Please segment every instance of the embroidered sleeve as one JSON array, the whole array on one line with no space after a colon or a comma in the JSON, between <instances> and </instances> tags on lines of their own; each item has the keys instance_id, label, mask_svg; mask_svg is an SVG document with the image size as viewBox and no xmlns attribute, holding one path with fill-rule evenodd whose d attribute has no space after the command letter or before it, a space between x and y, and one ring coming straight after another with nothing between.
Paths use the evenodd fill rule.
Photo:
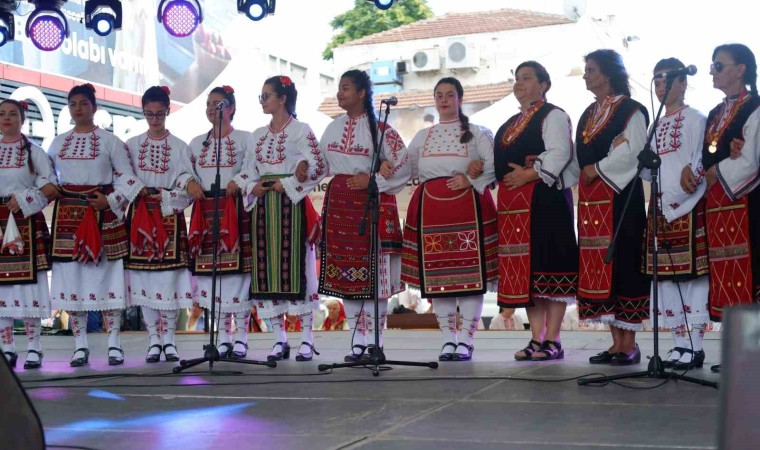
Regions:
<instances>
[{"instance_id":1,"label":"embroidered sleeve","mask_svg":"<svg viewBox=\"0 0 760 450\"><path fill-rule=\"evenodd\" d=\"M32 145L32 158L34 165L36 174L35 181L35 187L40 188L50 183L57 185L58 183L57 177L53 165L53 161L43 149L36 145Z\"/></svg>"},{"instance_id":2,"label":"embroidered sleeve","mask_svg":"<svg viewBox=\"0 0 760 450\"><path fill-rule=\"evenodd\" d=\"M480 127L474 134L474 147L479 159L484 162L483 168L483 172L478 178L473 179L468 176L468 179L478 192L482 194L495 180L495 175L494 154L493 143L494 139L492 133L488 128Z\"/></svg>"},{"instance_id":3,"label":"embroidered sleeve","mask_svg":"<svg viewBox=\"0 0 760 450\"><path fill-rule=\"evenodd\" d=\"M410 166L410 178L413 179L419 178L419 166L421 154L421 149L424 144L430 129L422 129L415 135L407 148L407 153Z\"/></svg>"},{"instance_id":4,"label":"embroidered sleeve","mask_svg":"<svg viewBox=\"0 0 760 450\"><path fill-rule=\"evenodd\" d=\"M255 145L254 138L252 133L246 133L245 138L241 140L240 144L242 148L238 153L238 156L242 155L243 161L241 165L241 170L231 178L240 188L243 193L249 188L251 189L259 179L258 171L256 167L256 154L254 153Z\"/></svg>"},{"instance_id":5,"label":"embroidered sleeve","mask_svg":"<svg viewBox=\"0 0 760 450\"><path fill-rule=\"evenodd\" d=\"M760 107L750 115L742 130L744 143L740 156L736 159L727 158L715 165L719 181L727 194L733 201L746 195L760 185Z\"/></svg>"},{"instance_id":6,"label":"embroidered sleeve","mask_svg":"<svg viewBox=\"0 0 760 450\"><path fill-rule=\"evenodd\" d=\"M542 135L546 150L540 154L534 163L534 168L543 182L550 186L555 186L559 189L565 189L567 180L563 173L571 163L573 159L572 132L572 125L569 116L559 109L555 109L547 115L542 126Z\"/></svg>"},{"instance_id":7,"label":"embroidered sleeve","mask_svg":"<svg viewBox=\"0 0 760 450\"><path fill-rule=\"evenodd\" d=\"M302 130L298 137L297 145L301 155L298 162L305 161L308 163L308 174L306 182L299 182L294 175L290 177L283 179L282 183L289 198L295 203L299 202L312 191L317 184L324 178L326 171L325 156L314 133L308 125L304 124Z\"/></svg>"},{"instance_id":8,"label":"embroidered sleeve","mask_svg":"<svg viewBox=\"0 0 760 450\"><path fill-rule=\"evenodd\" d=\"M706 190L706 183L698 183L696 193L687 193L680 187L680 174L684 167L677 167L672 172L677 179L671 180L674 184L674 189L664 189L662 211L665 218L669 222L679 218L690 212L704 195ZM693 161L696 155L700 155L700 160L705 133L705 117L699 114L695 114L692 116L688 116L683 127L680 152L682 152L686 161ZM661 176L661 183L669 182Z\"/></svg>"},{"instance_id":9,"label":"embroidered sleeve","mask_svg":"<svg viewBox=\"0 0 760 450\"><path fill-rule=\"evenodd\" d=\"M644 147L646 139L646 125L644 116L641 111L636 111L630 118L622 134L626 141L615 147L611 146L607 156L595 164L599 177L618 194L633 180L637 171L637 156Z\"/></svg>"},{"instance_id":10,"label":"embroidered sleeve","mask_svg":"<svg viewBox=\"0 0 760 450\"><path fill-rule=\"evenodd\" d=\"M391 178L386 179L378 173L377 178L378 188L381 193L395 194L401 191L405 186L411 175L411 164L409 163L407 149L402 139L395 129L387 126L382 152L384 159L390 161L393 165L393 172Z\"/></svg>"},{"instance_id":11,"label":"embroidered sleeve","mask_svg":"<svg viewBox=\"0 0 760 450\"><path fill-rule=\"evenodd\" d=\"M109 204L112 210L119 218L123 218L126 208L138 195L144 185L134 173L129 156L129 151L126 145L121 140L114 136L111 136L111 144L109 149L110 157L114 175L113 180L114 191L107 196Z\"/></svg>"}]
</instances>

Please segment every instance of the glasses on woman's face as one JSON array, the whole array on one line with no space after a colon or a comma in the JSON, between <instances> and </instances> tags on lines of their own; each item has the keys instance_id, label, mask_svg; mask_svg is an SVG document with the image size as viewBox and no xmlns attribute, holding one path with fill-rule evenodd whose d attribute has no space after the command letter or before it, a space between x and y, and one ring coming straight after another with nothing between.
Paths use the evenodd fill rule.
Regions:
<instances>
[{"instance_id":1,"label":"glasses on woman's face","mask_svg":"<svg viewBox=\"0 0 760 450\"><path fill-rule=\"evenodd\" d=\"M258 96L259 102L263 104L264 103L272 96L272 94L267 92L264 92Z\"/></svg>"},{"instance_id":2,"label":"glasses on woman's face","mask_svg":"<svg viewBox=\"0 0 760 450\"><path fill-rule=\"evenodd\" d=\"M163 119L167 116L167 112L165 111L156 113L148 111L144 111L143 114L146 119L150 120L155 118L158 119Z\"/></svg>"},{"instance_id":3,"label":"glasses on woman's face","mask_svg":"<svg viewBox=\"0 0 760 450\"><path fill-rule=\"evenodd\" d=\"M710 69L715 71L717 73L721 73L725 67L730 66L735 66L740 64L732 63L722 63L719 61L715 61L710 65Z\"/></svg>"}]
</instances>

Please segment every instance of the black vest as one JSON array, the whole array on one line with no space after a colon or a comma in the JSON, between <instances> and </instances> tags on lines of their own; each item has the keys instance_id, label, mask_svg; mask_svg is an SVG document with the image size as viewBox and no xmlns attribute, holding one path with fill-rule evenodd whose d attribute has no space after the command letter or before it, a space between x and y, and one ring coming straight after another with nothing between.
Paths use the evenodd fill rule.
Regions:
<instances>
[{"instance_id":1,"label":"black vest","mask_svg":"<svg viewBox=\"0 0 760 450\"><path fill-rule=\"evenodd\" d=\"M577 158L581 169L588 165L596 163L608 156L612 142L616 136L622 133L633 114L638 110L644 114L646 124L648 128L649 120L648 113L645 107L639 103L627 97L620 101L602 130L596 135L588 143L584 143L584 138L582 134L587 122L591 117L596 105L592 104L585 110L580 119L576 132L576 146Z\"/></svg>"},{"instance_id":2,"label":"black vest","mask_svg":"<svg viewBox=\"0 0 760 450\"><path fill-rule=\"evenodd\" d=\"M534 114L520 135L513 141L509 145L505 146L502 139L508 128L513 123L519 118L520 114L516 114L509 119L499 128L494 139L494 159L496 178L497 182L501 182L505 174L510 173L513 169L507 164L512 163L525 167L525 157L532 155L539 155L545 151L545 145L542 134L543 121L553 109L560 109L549 103L544 103Z\"/></svg>"},{"instance_id":3,"label":"black vest","mask_svg":"<svg viewBox=\"0 0 760 450\"><path fill-rule=\"evenodd\" d=\"M750 115L760 106L760 97L752 95L739 109L732 121L727 127L717 143L717 151L714 153L710 153L709 148L711 144L706 132L702 152L702 161L704 170L706 171L716 164L730 156L730 144L733 138L739 138L743 140L742 129ZM708 116L706 130L709 130L712 123L719 120L719 116L722 110L725 105L722 103L711 110Z\"/></svg>"}]
</instances>

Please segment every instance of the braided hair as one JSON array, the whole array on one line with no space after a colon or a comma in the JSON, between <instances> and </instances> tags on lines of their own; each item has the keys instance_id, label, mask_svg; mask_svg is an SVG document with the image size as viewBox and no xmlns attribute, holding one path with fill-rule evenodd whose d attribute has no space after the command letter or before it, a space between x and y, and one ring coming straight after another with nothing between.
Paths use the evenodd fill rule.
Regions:
<instances>
[{"instance_id":1,"label":"braided hair","mask_svg":"<svg viewBox=\"0 0 760 450\"><path fill-rule=\"evenodd\" d=\"M30 174L35 174L35 169L34 164L31 153L31 143L23 133L21 134L23 143L22 147L26 150L27 158L27 163ZM22 103L16 100L11 99L7 99L0 102L0 107L4 104L9 103L13 105L18 109L21 123L24 124L26 116L26 111Z\"/></svg>"},{"instance_id":2,"label":"braided hair","mask_svg":"<svg viewBox=\"0 0 760 450\"><path fill-rule=\"evenodd\" d=\"M743 64L746 68L743 77L743 81L745 85L749 85L751 94L756 96L758 95L757 82L757 64L755 56L751 50L745 45L737 43L730 44L724 44L716 47L711 58L714 60L718 52L725 52L730 54L736 64Z\"/></svg>"},{"instance_id":3,"label":"braided hair","mask_svg":"<svg viewBox=\"0 0 760 450\"><path fill-rule=\"evenodd\" d=\"M292 79L286 76L274 76L267 79L264 84L271 86L275 91L279 99L284 96L286 97L285 106L286 110L293 118L297 118L296 109L296 104L298 92Z\"/></svg>"},{"instance_id":4,"label":"braided hair","mask_svg":"<svg viewBox=\"0 0 760 450\"><path fill-rule=\"evenodd\" d=\"M368 74L364 71L355 69L344 72L341 78L345 78L350 79L357 91L365 90L364 105L364 109L368 119L371 134L373 142L373 147L377 150L378 127L376 114L373 102L373 84Z\"/></svg>"},{"instance_id":5,"label":"braided hair","mask_svg":"<svg viewBox=\"0 0 760 450\"><path fill-rule=\"evenodd\" d=\"M460 139L460 143L467 143L471 141L474 136L469 127L469 117L463 113L460 102L458 109L458 115L460 122L462 133L463 133ZM437 82L434 89L434 93L440 84L450 84L454 87L460 100L463 98L464 92L462 85L459 80L453 77L444 77Z\"/></svg>"}]
</instances>

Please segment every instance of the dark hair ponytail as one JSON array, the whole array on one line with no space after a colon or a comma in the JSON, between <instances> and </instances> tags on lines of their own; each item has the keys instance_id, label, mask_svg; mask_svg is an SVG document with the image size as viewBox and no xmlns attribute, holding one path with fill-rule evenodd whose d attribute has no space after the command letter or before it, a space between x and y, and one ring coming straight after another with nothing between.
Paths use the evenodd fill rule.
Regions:
<instances>
[{"instance_id":1,"label":"dark hair ponytail","mask_svg":"<svg viewBox=\"0 0 760 450\"><path fill-rule=\"evenodd\" d=\"M377 150L377 145L378 127L376 114L373 102L373 86L369 75L364 71L356 69L352 69L344 73L340 78L349 78L357 90L365 90L364 105L364 109L368 119L371 134L373 142L373 147Z\"/></svg>"},{"instance_id":2,"label":"dark hair ponytail","mask_svg":"<svg viewBox=\"0 0 760 450\"><path fill-rule=\"evenodd\" d=\"M758 95L757 82L757 62L754 54L746 45L737 43L719 45L713 52L712 59L715 60L717 53L722 51L730 54L736 64L742 64L746 67L743 79L744 85L749 85L751 94L756 96Z\"/></svg>"},{"instance_id":3,"label":"dark hair ponytail","mask_svg":"<svg viewBox=\"0 0 760 450\"><path fill-rule=\"evenodd\" d=\"M213 94L217 94L221 95L229 102L230 106L235 106L236 102L234 93L234 89L231 86L225 85L223 86L218 86L213 88L209 93L209 95ZM234 119L235 112L233 112L230 117L230 120Z\"/></svg>"},{"instance_id":4,"label":"dark hair ponytail","mask_svg":"<svg viewBox=\"0 0 760 450\"><path fill-rule=\"evenodd\" d=\"M84 84L76 86L71 89L68 94L67 100L69 101L76 95L82 95L86 97L90 102L94 108L97 108L96 93L95 87L89 83Z\"/></svg>"},{"instance_id":5,"label":"dark hair ponytail","mask_svg":"<svg viewBox=\"0 0 760 450\"><path fill-rule=\"evenodd\" d=\"M278 97L286 96L285 106L286 110L293 118L297 118L296 110L297 94L298 94L294 83L290 77L279 75L281 76L274 76L267 79L264 84L271 86L275 91Z\"/></svg>"},{"instance_id":6,"label":"dark hair ponytail","mask_svg":"<svg viewBox=\"0 0 760 450\"><path fill-rule=\"evenodd\" d=\"M590 53L585 56L585 61L594 60L598 65L601 73L609 78L609 82L614 94L619 95L631 96L631 91L629 81L629 75L624 65L622 56L614 50L608 49L600 49Z\"/></svg>"},{"instance_id":7,"label":"dark hair ponytail","mask_svg":"<svg viewBox=\"0 0 760 450\"><path fill-rule=\"evenodd\" d=\"M460 143L469 143L474 137L469 127L469 117L464 114L460 105L458 109L458 115L460 122L462 133L463 133L460 139ZM438 81L434 88L434 93L440 84L450 84L454 86L460 100L463 98L464 92L461 82L457 79L453 77L445 77Z\"/></svg>"},{"instance_id":8,"label":"dark hair ponytail","mask_svg":"<svg viewBox=\"0 0 760 450\"><path fill-rule=\"evenodd\" d=\"M23 147L26 151L27 155L27 162L30 174L35 174L35 169L31 153L31 144L27 137L22 133ZM0 106L3 104L9 103L17 107L19 114L20 120L22 124L25 122L26 114L26 107L25 109L26 102L23 104L19 101L11 99L7 99L0 102Z\"/></svg>"}]
</instances>

